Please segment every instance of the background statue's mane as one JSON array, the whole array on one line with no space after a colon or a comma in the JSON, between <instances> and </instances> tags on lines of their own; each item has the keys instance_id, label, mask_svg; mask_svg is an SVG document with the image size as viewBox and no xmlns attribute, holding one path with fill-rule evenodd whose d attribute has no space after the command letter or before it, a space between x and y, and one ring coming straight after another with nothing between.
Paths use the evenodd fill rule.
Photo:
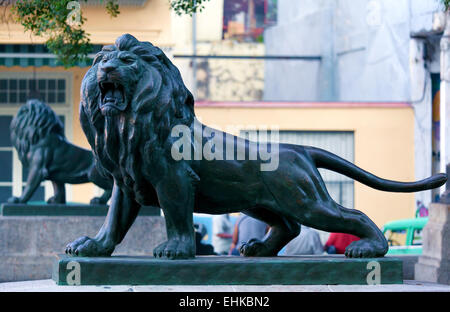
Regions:
<instances>
[{"instance_id":1,"label":"background statue's mane","mask_svg":"<svg viewBox=\"0 0 450 312\"><path fill-rule=\"evenodd\" d=\"M52 109L46 104L36 99L27 100L27 103L20 108L17 114L13 119L10 125L11 137L12 144L16 149L22 163L27 163L26 156L31 146L35 145L52 133L65 137L64 132L64 128L62 123Z\"/></svg>"}]
</instances>

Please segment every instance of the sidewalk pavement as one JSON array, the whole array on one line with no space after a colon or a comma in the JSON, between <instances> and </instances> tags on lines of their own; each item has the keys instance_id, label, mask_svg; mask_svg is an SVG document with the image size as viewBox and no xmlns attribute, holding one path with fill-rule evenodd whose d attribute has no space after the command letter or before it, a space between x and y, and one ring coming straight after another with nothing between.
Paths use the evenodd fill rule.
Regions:
<instances>
[{"instance_id":1,"label":"sidewalk pavement","mask_svg":"<svg viewBox=\"0 0 450 312\"><path fill-rule=\"evenodd\" d=\"M123 285L115 286L57 286L53 280L42 280L0 283L0 292L231 292L329 292L450 292L450 285L444 285L405 279L404 284L384 285L272 285L266 286L250 285L202 285L164 286L160 285L138 286Z\"/></svg>"}]
</instances>

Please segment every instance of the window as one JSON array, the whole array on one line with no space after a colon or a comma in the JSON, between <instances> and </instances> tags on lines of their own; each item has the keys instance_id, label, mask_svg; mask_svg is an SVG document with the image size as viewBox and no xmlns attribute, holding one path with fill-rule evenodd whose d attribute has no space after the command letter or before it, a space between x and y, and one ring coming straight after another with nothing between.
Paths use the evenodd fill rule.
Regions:
<instances>
[{"instance_id":1,"label":"window","mask_svg":"<svg viewBox=\"0 0 450 312\"><path fill-rule=\"evenodd\" d=\"M62 105L67 103L67 96L66 79L47 79L43 78L41 79L9 78L2 78L0 81L0 105L20 105L25 104L28 97L33 95L50 105Z\"/></svg>"},{"instance_id":2,"label":"window","mask_svg":"<svg viewBox=\"0 0 450 312\"><path fill-rule=\"evenodd\" d=\"M9 125L12 119L12 116L0 116L0 164L2 164L0 171L0 202L5 202L12 195L13 181L12 165L13 161L13 147L11 146L10 137Z\"/></svg>"},{"instance_id":3,"label":"window","mask_svg":"<svg viewBox=\"0 0 450 312\"><path fill-rule=\"evenodd\" d=\"M276 24L277 16L277 0L225 0L224 3L223 30L223 38L227 39L231 38L246 41L254 41L263 42L263 33L265 28Z\"/></svg>"},{"instance_id":4,"label":"window","mask_svg":"<svg viewBox=\"0 0 450 312\"><path fill-rule=\"evenodd\" d=\"M423 229L413 229L413 233L411 245L422 245L423 243Z\"/></svg>"}]
</instances>

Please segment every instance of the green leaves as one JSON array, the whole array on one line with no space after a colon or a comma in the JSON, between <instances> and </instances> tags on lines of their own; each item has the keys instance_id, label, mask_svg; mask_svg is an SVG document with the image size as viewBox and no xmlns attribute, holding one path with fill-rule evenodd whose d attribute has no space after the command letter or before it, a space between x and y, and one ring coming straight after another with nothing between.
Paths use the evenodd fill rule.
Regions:
<instances>
[{"instance_id":1,"label":"green leaves","mask_svg":"<svg viewBox=\"0 0 450 312\"><path fill-rule=\"evenodd\" d=\"M211 0L169 0L171 8L173 9L176 14L182 16L180 15L186 14L191 15L194 13L201 12L204 8L204 3Z\"/></svg>"},{"instance_id":2,"label":"green leaves","mask_svg":"<svg viewBox=\"0 0 450 312\"><path fill-rule=\"evenodd\" d=\"M111 17L117 17L120 13L119 9L119 5L113 1L108 1L106 5L106 10Z\"/></svg>"},{"instance_id":3,"label":"green leaves","mask_svg":"<svg viewBox=\"0 0 450 312\"><path fill-rule=\"evenodd\" d=\"M22 25L26 30L31 31L33 35L47 38L46 45L49 50L57 56L57 60L66 68L76 66L78 62L88 61L88 55L92 50L92 46L90 42L89 35L84 31L82 27L86 19L82 15L81 7L79 1L61 0L54 1L48 0L18 0L12 5L11 10L14 20ZM108 0L106 4L106 12L115 18L120 13L118 5L114 0Z\"/></svg>"},{"instance_id":4,"label":"green leaves","mask_svg":"<svg viewBox=\"0 0 450 312\"><path fill-rule=\"evenodd\" d=\"M441 0L441 1L443 4L445 8L445 10L449 10L450 6L450 0Z\"/></svg>"},{"instance_id":5,"label":"green leaves","mask_svg":"<svg viewBox=\"0 0 450 312\"><path fill-rule=\"evenodd\" d=\"M86 19L83 17L80 2L87 2L87 0L72 1L70 0L18 0L10 6L13 19L24 27L26 31L30 31L33 35L47 38L46 45L49 50L56 55L58 62L62 64L65 68L76 66L78 62L84 62L88 60L88 55L92 50L92 46L88 34L84 31L82 27ZM204 3L211 0L169 0L171 8L179 15L186 14L192 15L194 13L201 12L204 7ZM112 17L117 17L120 13L118 3L114 0L104 0L106 12Z\"/></svg>"}]
</instances>

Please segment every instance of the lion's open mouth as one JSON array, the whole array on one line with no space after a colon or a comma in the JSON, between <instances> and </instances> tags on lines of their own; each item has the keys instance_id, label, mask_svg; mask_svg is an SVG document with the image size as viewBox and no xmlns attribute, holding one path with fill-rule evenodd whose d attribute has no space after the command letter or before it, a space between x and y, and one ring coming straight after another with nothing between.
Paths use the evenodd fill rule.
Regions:
<instances>
[{"instance_id":1,"label":"lion's open mouth","mask_svg":"<svg viewBox=\"0 0 450 312\"><path fill-rule=\"evenodd\" d=\"M115 109L120 111L124 111L127 105L125 99L125 95L124 88L121 84L113 82L106 81L99 83L101 94L101 103L100 107L102 111L105 110Z\"/></svg>"}]
</instances>

